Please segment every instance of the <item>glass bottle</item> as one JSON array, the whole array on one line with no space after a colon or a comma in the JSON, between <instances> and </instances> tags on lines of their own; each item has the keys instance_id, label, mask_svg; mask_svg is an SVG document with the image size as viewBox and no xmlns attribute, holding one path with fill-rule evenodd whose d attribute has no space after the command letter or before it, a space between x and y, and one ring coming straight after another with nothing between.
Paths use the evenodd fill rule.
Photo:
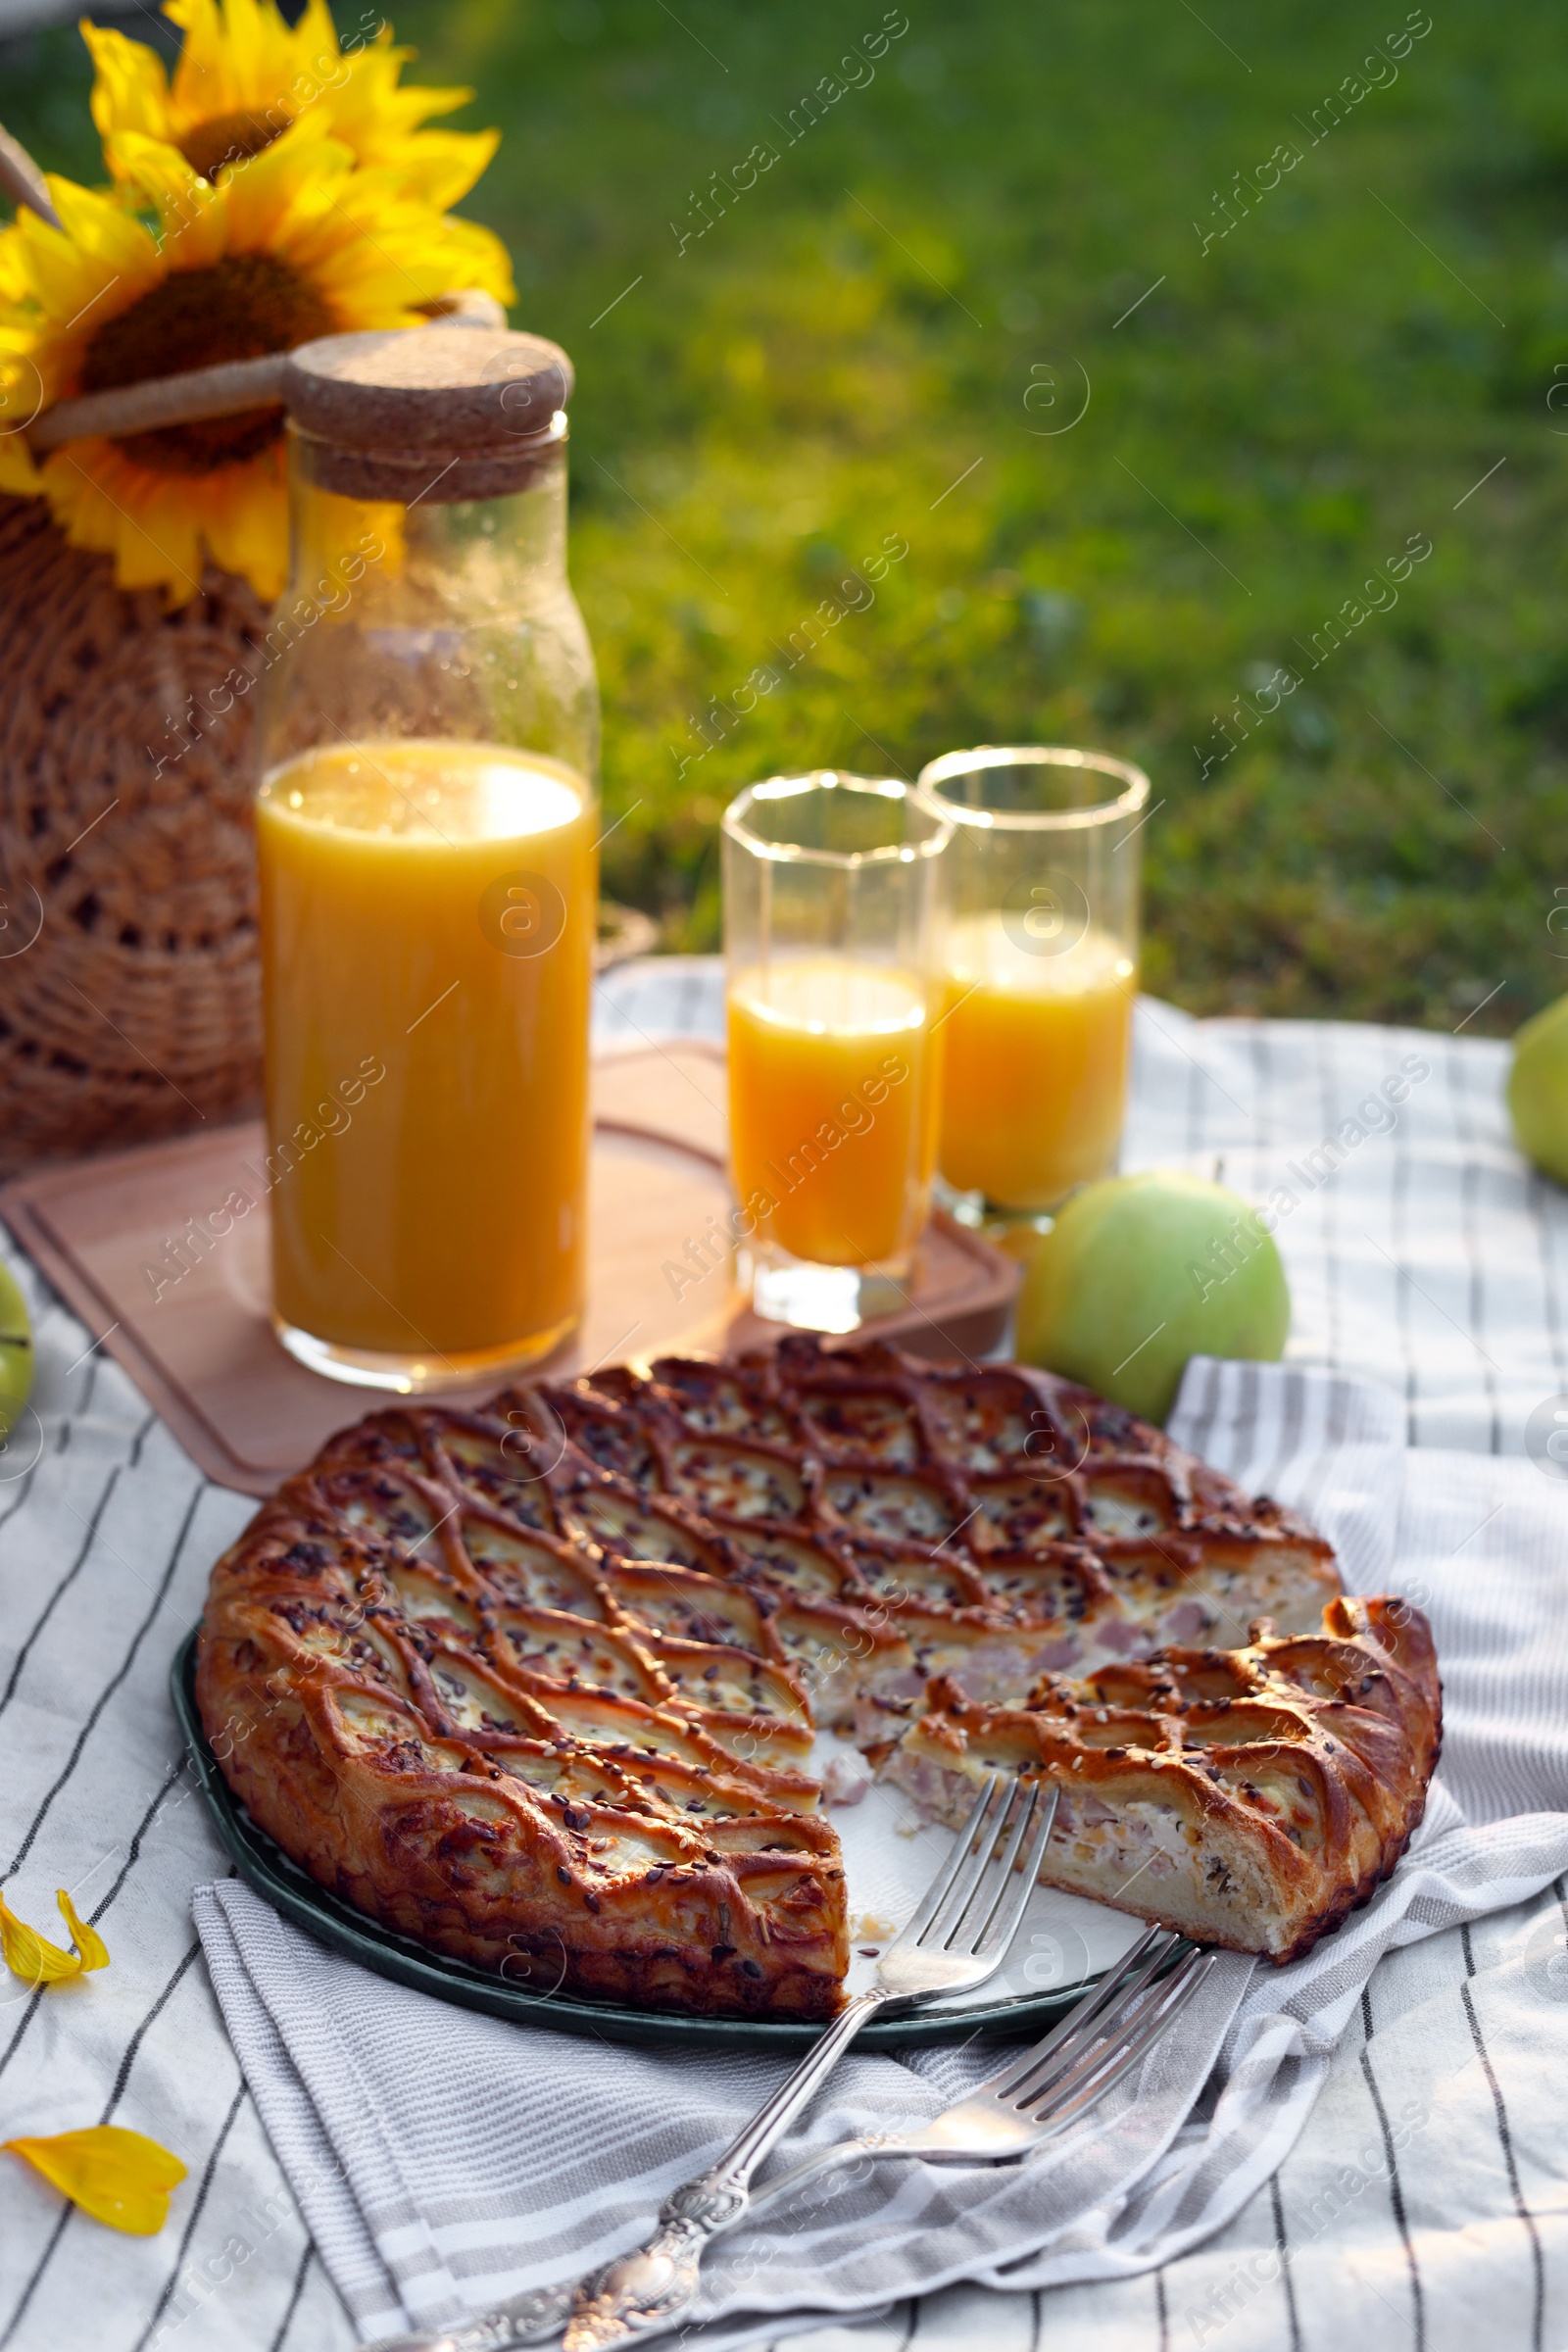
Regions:
<instances>
[{"instance_id":1,"label":"glass bottle","mask_svg":"<svg viewBox=\"0 0 1568 2352\"><path fill-rule=\"evenodd\" d=\"M257 812L274 1328L288 1350L318 1373L411 1394L473 1383L547 1354L571 1333L584 1306L589 1133L588 1042L597 891L598 698L591 649L565 571L566 355L539 339L477 326L438 326L324 339L292 354L287 373L293 575L267 639Z\"/></svg>"}]
</instances>

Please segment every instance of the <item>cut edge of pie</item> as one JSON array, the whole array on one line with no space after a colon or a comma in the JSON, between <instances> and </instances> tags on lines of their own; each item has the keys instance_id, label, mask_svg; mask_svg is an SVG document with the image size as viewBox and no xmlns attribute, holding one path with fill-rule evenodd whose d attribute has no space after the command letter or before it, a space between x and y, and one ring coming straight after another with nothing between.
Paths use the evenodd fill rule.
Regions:
<instances>
[{"instance_id":1,"label":"cut edge of pie","mask_svg":"<svg viewBox=\"0 0 1568 2352\"><path fill-rule=\"evenodd\" d=\"M1266 1619L1244 1649L1172 1649L1076 1681L1048 1677L1021 1710L978 1705L947 1677L929 1687L926 1709L893 1749L886 1770L929 1815L957 1827L991 1771L1040 1778L1060 1792L1041 1881L1224 1948L1261 1952L1281 1965L1301 1956L1389 1877L1419 1824L1441 1745L1441 1696L1430 1632L1419 1613L1391 1597L1330 1601L1320 1635L1278 1638Z\"/></svg>"}]
</instances>

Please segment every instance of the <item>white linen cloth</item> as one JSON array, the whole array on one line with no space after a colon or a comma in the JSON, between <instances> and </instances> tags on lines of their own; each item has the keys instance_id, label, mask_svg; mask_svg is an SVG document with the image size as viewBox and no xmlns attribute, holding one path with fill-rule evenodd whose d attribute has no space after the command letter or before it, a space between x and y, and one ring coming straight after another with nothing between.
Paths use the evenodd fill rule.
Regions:
<instances>
[{"instance_id":1,"label":"white linen cloth","mask_svg":"<svg viewBox=\"0 0 1568 2352\"><path fill-rule=\"evenodd\" d=\"M226 1869L183 1765L166 1688L169 1659L199 1612L211 1561L250 1516L251 1502L204 1481L122 1374L0 1235L35 1311L42 1446L37 1461L0 1458L0 1882L21 1914L50 1932L55 1886L65 1884L110 1943L111 1970L41 1994L0 1977L0 2138L113 2120L155 2134L190 2165L159 2237L124 2239L84 2219L12 2157L0 2157L0 2348L52 2352L62 2343L142 2352L156 2340L203 2352L347 2352L357 2334L322 2262L346 2278L318 2182L285 2137L286 2179L236 2058L190 1925L191 1887ZM1140 2242L1111 2216L1083 2226L1116 2258L1101 2278L1008 2293L966 2282L796 2339L801 2352L898 2352L908 2343L1018 2352L1055 2340L1102 2352L1158 2352L1224 2333L1228 2352L1568 2344L1562 2216L1568 2212L1568 1951L1560 1874L1551 1888L1390 1951L1352 2013L1306 2124L1277 2174L1215 2234L1197 2239L1183 2212L1162 2267L1121 2277ZM1533 1177L1511 1151L1500 1102L1505 1047L1340 1024L1196 1022L1166 1004L1142 1006L1126 1165L1187 1164L1262 1198L1412 1054L1428 1062L1392 1134L1363 1133L1279 1227L1297 1308L1291 1357L1379 1380L1399 1397L1413 1445L1520 1455L1530 1412L1568 1388L1559 1301L1568 1250L1568 1196ZM1404 1575L1425 1576L1445 1651L1450 1733L1444 1782L1472 1817L1568 1803L1561 1740L1563 1492L1529 1462L1406 1455L1394 1535ZM717 967L702 959L665 959L612 975L599 997L604 1038L719 1032ZM1390 1496L1342 1456L1343 1543L1360 1583ZM468 2189L479 2223L492 2130L474 2113ZM423 2040L400 2054L435 2113L443 2090ZM908 2072L905 2113L938 2103L931 2074ZM1255 1479L1282 1488L1283 1422ZM488 2022L429 2009L465 2034ZM679 2106L686 2062L675 2061L667 2088ZM506 2090L514 2035L493 2085Z\"/></svg>"}]
</instances>

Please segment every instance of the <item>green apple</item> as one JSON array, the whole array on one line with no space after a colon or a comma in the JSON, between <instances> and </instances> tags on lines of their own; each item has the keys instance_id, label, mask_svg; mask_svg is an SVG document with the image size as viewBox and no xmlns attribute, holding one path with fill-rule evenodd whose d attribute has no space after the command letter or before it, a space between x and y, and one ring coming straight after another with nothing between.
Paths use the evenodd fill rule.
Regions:
<instances>
[{"instance_id":1,"label":"green apple","mask_svg":"<svg viewBox=\"0 0 1568 2352\"><path fill-rule=\"evenodd\" d=\"M0 1437L8 1436L28 1397L33 1378L33 1348L30 1322L21 1291L7 1268L0 1263Z\"/></svg>"},{"instance_id":2,"label":"green apple","mask_svg":"<svg viewBox=\"0 0 1568 2352\"><path fill-rule=\"evenodd\" d=\"M1274 1361L1281 1357L1291 1325L1290 1295L1278 1249L1251 1206L1226 1188L1179 1172L1156 1171L1092 1183L1071 1197L1036 1249L1019 1297L1016 1346L1020 1359L1070 1377L1152 1421L1163 1422L1174 1400L1184 1367L1193 1353Z\"/></svg>"},{"instance_id":3,"label":"green apple","mask_svg":"<svg viewBox=\"0 0 1568 2352\"><path fill-rule=\"evenodd\" d=\"M1507 1102L1518 1147L1538 1167L1560 1183L1568 1184L1568 998L1564 996L1523 1024L1514 1039L1514 1056L1506 1088Z\"/></svg>"}]
</instances>

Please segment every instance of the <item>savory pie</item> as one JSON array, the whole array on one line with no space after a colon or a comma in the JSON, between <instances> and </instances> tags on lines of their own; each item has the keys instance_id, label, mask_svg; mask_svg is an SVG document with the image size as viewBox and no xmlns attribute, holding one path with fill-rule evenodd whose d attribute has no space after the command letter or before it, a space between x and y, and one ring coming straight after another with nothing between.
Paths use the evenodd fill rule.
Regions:
<instances>
[{"instance_id":1,"label":"savory pie","mask_svg":"<svg viewBox=\"0 0 1568 2352\"><path fill-rule=\"evenodd\" d=\"M1213 1941L1285 1959L1304 1949L1390 1871L1420 1817L1439 1739L1439 1685L1424 1620L1397 1601L1344 1601L1330 1547L1293 1513L1244 1493L1148 1425L1070 1383L1017 1366L933 1367L886 1347L789 1339L772 1354L720 1363L680 1359L504 1391L481 1409L411 1404L368 1415L281 1487L215 1570L199 1646L198 1703L225 1776L258 1824L321 1884L394 1930L516 1981L652 2007L817 2019L837 2008L849 1954L843 1867L809 1764L815 1725L837 1725L931 1813L959 1819L974 1779L997 1767L1051 1777L1063 1790L1043 1878Z\"/></svg>"}]
</instances>

